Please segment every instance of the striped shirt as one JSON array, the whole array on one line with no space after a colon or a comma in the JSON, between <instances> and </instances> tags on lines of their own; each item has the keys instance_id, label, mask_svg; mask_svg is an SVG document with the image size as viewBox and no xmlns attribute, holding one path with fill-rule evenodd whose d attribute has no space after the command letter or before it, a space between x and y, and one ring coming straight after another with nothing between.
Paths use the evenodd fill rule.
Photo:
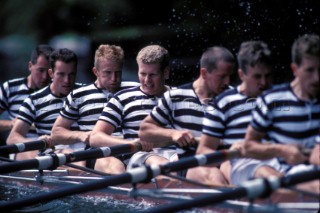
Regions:
<instances>
[{"instance_id":1,"label":"striped shirt","mask_svg":"<svg viewBox=\"0 0 320 213\"><path fill-rule=\"evenodd\" d=\"M148 95L141 91L140 87L133 87L116 93L114 97L110 99L103 111L99 119L109 123L115 127L121 126L124 139L131 139L138 138L138 132L140 125L141 121L149 114L158 101L158 99L156 96Z\"/></svg>"},{"instance_id":2,"label":"striped shirt","mask_svg":"<svg viewBox=\"0 0 320 213\"><path fill-rule=\"evenodd\" d=\"M27 77L22 77L24 78L19 78L10 80L3 83L0 88L0 109L3 111L7 111L10 120L14 120L18 115L19 113L19 109L23 102L28 96L34 92L35 92L35 90L28 87L27 84ZM29 133L28 133L27 137L34 138L38 137L35 130L30 129Z\"/></svg>"},{"instance_id":3,"label":"striped shirt","mask_svg":"<svg viewBox=\"0 0 320 213\"><path fill-rule=\"evenodd\" d=\"M97 88L96 84L94 83L87 86L74 90L68 95L66 100L64 106L60 112L60 115L68 119L73 120L78 122L79 127L81 131L91 131L94 127L101 114L101 113L109 100L114 94L106 90ZM119 91L126 89L131 87L141 85L136 82L132 82L126 81L128 82L122 82ZM118 128L115 132L116 134L122 131Z\"/></svg>"},{"instance_id":4,"label":"striped shirt","mask_svg":"<svg viewBox=\"0 0 320 213\"><path fill-rule=\"evenodd\" d=\"M251 119L251 111L255 108L256 98L251 98L247 96L240 93L240 86L226 91L219 95L215 100L214 104L210 105L205 113L205 117L203 121L203 128L202 132L207 135L218 138L223 139L225 143L230 144L243 140L249 123Z\"/></svg>"},{"instance_id":5,"label":"striped shirt","mask_svg":"<svg viewBox=\"0 0 320 213\"><path fill-rule=\"evenodd\" d=\"M299 100L292 90L290 84L283 84L277 86L263 94L262 96L258 98L256 107L253 111L251 125L257 131L266 133L269 138L275 143L288 144L298 144L308 148L310 148L314 146L316 138L319 132L320 120L320 104L319 100L305 101Z\"/></svg>"},{"instance_id":6,"label":"striped shirt","mask_svg":"<svg viewBox=\"0 0 320 213\"><path fill-rule=\"evenodd\" d=\"M34 123L36 129L39 136L44 135L51 135L51 130L55 121L58 116L60 111L63 106L63 103L67 96L62 97L58 97L52 94L51 89L50 91L50 85L30 95L22 104L20 108L18 118L31 125ZM78 130L77 125L74 125L74 128Z\"/></svg>"},{"instance_id":7,"label":"striped shirt","mask_svg":"<svg viewBox=\"0 0 320 213\"><path fill-rule=\"evenodd\" d=\"M201 102L192 87L192 83L190 83L164 93L164 95L159 102L157 106L153 109L151 113L151 117L158 123L163 126L171 126L175 129L180 130L188 130L192 133L194 137L199 137L202 132L202 123L204 116L204 112L208 106L208 105Z\"/></svg>"}]
</instances>

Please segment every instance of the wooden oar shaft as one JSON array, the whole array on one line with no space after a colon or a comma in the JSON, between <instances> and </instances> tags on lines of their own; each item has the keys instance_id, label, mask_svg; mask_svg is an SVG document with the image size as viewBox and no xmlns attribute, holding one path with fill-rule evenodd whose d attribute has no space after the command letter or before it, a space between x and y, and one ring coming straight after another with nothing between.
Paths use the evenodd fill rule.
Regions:
<instances>
[{"instance_id":1,"label":"wooden oar shaft","mask_svg":"<svg viewBox=\"0 0 320 213\"><path fill-rule=\"evenodd\" d=\"M319 168L311 171L303 172L279 178L259 179L251 180L246 182L239 187L232 190L217 194L211 194L198 197L191 200L185 201L176 202L171 204L161 206L147 211L149 213L153 213L172 212L184 210L197 207L202 207L204 206L217 204L224 201L228 199L238 199L243 197L247 197L252 199L265 196L271 193L281 187L287 187L312 180L319 179L320 172Z\"/></svg>"},{"instance_id":2,"label":"wooden oar shaft","mask_svg":"<svg viewBox=\"0 0 320 213\"><path fill-rule=\"evenodd\" d=\"M35 150L39 150L47 148L47 145L45 141L43 140L35 140L37 141L32 141L23 143L11 144L13 145L0 146L0 155L6 154L10 154L23 152Z\"/></svg>"}]
</instances>

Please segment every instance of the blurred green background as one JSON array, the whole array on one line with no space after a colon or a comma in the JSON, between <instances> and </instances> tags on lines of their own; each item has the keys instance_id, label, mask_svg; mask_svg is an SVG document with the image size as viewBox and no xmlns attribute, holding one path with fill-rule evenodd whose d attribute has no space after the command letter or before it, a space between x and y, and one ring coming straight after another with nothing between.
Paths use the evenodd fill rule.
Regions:
<instances>
[{"instance_id":1,"label":"blurred green background","mask_svg":"<svg viewBox=\"0 0 320 213\"><path fill-rule=\"evenodd\" d=\"M161 44L170 51L172 59L171 67L172 73L168 84L176 85L190 81L198 76L198 60L203 50L209 46L220 45L228 47L235 55L242 41L257 39L262 40L269 44L275 56L276 70L275 81L279 83L288 80L292 77L289 69L290 57L290 48L295 38L305 33L320 33L320 0L263 0L253 1L219 0L204 1L178 0L167 1L99 0L0 0L0 20L1 24L0 39L0 83L12 78L28 75L27 65L31 51L37 44L48 43L56 48L65 47L72 49L77 53L80 59L78 81L89 83L95 80L91 71L93 64L94 51L100 44L104 43L121 45L125 51L126 57L124 79L137 80L135 56L142 47L149 44ZM236 76L233 83L237 82Z\"/></svg>"}]
</instances>

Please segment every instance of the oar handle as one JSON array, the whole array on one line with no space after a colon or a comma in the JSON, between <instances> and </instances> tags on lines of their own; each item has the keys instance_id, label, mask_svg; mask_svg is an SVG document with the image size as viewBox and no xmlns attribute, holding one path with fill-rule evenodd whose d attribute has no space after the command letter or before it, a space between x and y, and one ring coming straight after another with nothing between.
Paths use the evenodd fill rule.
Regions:
<instances>
[{"instance_id":1,"label":"oar handle","mask_svg":"<svg viewBox=\"0 0 320 213\"><path fill-rule=\"evenodd\" d=\"M0 155L10 154L23 152L35 150L39 150L44 149L48 147L47 144L44 140L34 140L36 141L31 141L22 143L12 144L13 145L0 146Z\"/></svg>"}]
</instances>

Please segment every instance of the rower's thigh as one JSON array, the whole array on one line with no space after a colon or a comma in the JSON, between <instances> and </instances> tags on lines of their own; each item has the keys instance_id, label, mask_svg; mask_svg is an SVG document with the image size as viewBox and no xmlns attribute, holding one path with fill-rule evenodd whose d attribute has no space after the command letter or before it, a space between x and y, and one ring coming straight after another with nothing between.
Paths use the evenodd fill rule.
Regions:
<instances>
[{"instance_id":1,"label":"rower's thigh","mask_svg":"<svg viewBox=\"0 0 320 213\"><path fill-rule=\"evenodd\" d=\"M229 160L224 162L220 165L220 169L222 173L226 179L230 184L231 180L230 181L231 174L231 164Z\"/></svg>"},{"instance_id":2,"label":"rower's thigh","mask_svg":"<svg viewBox=\"0 0 320 213\"><path fill-rule=\"evenodd\" d=\"M125 167L124 163L120 160L114 157L105 157L107 158L103 158L97 159L95 164L94 169L100 171L111 174L120 174L124 172L125 172Z\"/></svg>"}]
</instances>

